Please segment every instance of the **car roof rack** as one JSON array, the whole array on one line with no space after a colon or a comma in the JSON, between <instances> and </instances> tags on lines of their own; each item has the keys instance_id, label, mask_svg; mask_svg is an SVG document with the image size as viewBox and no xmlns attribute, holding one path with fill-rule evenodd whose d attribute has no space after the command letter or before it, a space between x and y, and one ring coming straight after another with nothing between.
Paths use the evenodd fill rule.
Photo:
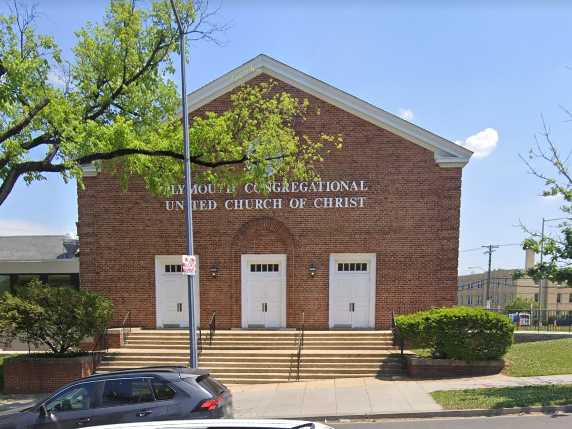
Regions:
<instances>
[{"instance_id":1,"label":"car roof rack","mask_svg":"<svg viewBox=\"0 0 572 429\"><path fill-rule=\"evenodd\" d=\"M88 378L97 378L113 376L118 375L122 375L135 374L149 372L161 372L181 374L184 370L185 373L199 375L208 374L208 371L200 369L194 369L183 366L150 366L144 367L131 369L112 371L104 373L94 374Z\"/></svg>"}]
</instances>

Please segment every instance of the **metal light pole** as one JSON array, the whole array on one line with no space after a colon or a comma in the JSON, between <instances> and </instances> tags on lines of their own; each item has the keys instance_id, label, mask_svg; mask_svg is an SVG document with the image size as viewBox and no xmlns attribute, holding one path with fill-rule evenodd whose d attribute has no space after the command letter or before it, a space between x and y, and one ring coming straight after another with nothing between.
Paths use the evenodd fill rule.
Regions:
<instances>
[{"instance_id":1,"label":"metal light pole","mask_svg":"<svg viewBox=\"0 0 572 429\"><path fill-rule=\"evenodd\" d=\"M192 187L190 156L188 121L188 109L186 95L186 72L185 39L186 35L180 20L173 0L170 0L171 5L177 24L179 35L181 67L182 95L182 107L184 150L185 202L185 213L186 233L187 251L189 255L193 255L193 235L192 212L192 204L191 185ZM187 275L188 285L188 302L189 324L189 339L190 345L189 354L189 366L192 368L197 368L198 364L196 337L196 324L194 308L194 275Z\"/></svg>"}]
</instances>

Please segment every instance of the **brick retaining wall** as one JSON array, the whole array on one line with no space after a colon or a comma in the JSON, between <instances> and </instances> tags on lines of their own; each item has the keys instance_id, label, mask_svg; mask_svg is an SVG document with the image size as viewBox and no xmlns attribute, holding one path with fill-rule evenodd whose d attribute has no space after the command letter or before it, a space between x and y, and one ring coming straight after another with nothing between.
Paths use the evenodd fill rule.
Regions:
<instances>
[{"instance_id":1,"label":"brick retaining wall","mask_svg":"<svg viewBox=\"0 0 572 429\"><path fill-rule=\"evenodd\" d=\"M4 361L4 393L10 394L49 393L66 384L77 379L91 375L93 373L99 357L87 356L64 358L34 357L20 357L9 358Z\"/></svg>"}]
</instances>

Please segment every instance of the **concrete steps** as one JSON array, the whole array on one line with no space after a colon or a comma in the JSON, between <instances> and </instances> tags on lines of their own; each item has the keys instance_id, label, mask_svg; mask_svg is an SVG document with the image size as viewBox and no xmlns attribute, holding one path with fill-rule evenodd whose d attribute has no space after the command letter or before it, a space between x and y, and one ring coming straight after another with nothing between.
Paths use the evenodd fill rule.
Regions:
<instances>
[{"instance_id":1,"label":"concrete steps","mask_svg":"<svg viewBox=\"0 0 572 429\"><path fill-rule=\"evenodd\" d=\"M250 330L217 331L213 340L209 345L207 332L203 331L203 346L199 358L199 366L210 370L217 379L226 384L245 383L271 383L293 381L296 377L298 332L293 330L279 331ZM306 331L300 360L300 380L312 380L357 377L392 377L402 375L401 359L392 343L391 331ZM138 330L129 334L125 346L106 355L98 368L98 372L137 368L145 366L177 365L184 366L188 363L188 332L180 330Z\"/></svg>"}]
</instances>

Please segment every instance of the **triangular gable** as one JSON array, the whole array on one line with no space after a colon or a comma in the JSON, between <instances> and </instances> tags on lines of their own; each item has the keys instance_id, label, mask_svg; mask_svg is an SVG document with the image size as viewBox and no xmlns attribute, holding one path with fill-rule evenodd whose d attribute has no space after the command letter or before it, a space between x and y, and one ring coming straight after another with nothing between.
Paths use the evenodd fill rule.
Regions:
<instances>
[{"instance_id":1,"label":"triangular gable","mask_svg":"<svg viewBox=\"0 0 572 429\"><path fill-rule=\"evenodd\" d=\"M463 167L470 159L472 152L461 146L428 131L388 112L289 66L266 55L261 54L256 57L191 93L187 97L189 112L197 110L206 104L261 74L265 74L275 78L348 112L434 152L435 162L442 167Z\"/></svg>"}]
</instances>

